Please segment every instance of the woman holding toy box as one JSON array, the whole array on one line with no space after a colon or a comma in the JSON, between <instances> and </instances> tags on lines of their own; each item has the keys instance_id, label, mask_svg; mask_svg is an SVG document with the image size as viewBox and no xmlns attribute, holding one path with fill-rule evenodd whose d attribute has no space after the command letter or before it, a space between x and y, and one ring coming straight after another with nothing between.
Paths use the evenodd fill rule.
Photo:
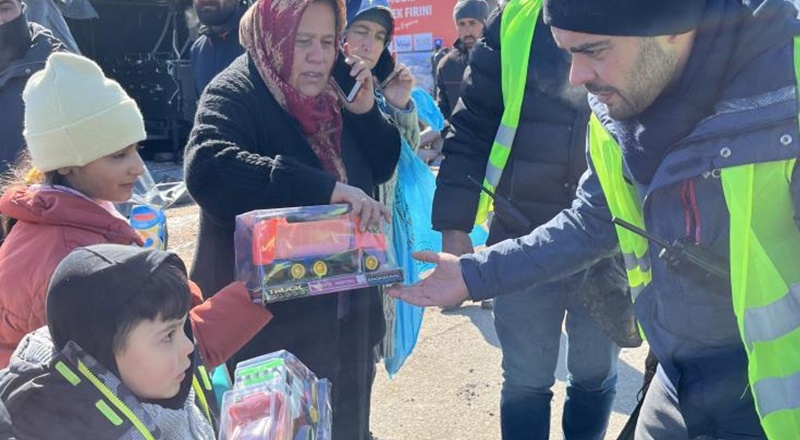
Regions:
<instances>
[{"instance_id":1,"label":"woman holding toy box","mask_svg":"<svg viewBox=\"0 0 800 440\"><path fill-rule=\"evenodd\" d=\"M400 142L398 130L383 116L375 104L369 67L356 56L345 56L353 77L362 84L353 102L345 102L335 94L330 74L337 56L345 12L342 0L259 0L241 20L240 39L247 52L211 82L200 99L195 125L186 150L186 180L190 193L201 207L199 238L192 277L207 293L234 280L234 232L235 216L255 209L349 203L361 218L361 228L377 223L389 213L373 198L377 185L389 179L398 161ZM381 299L375 289L363 289L341 294L299 299L268 305L275 318L233 358L235 362L284 348L294 354L320 377L328 378L333 384L334 439L363 440L369 438L369 399L374 371L373 347L382 339L385 329Z\"/></svg>"}]
</instances>

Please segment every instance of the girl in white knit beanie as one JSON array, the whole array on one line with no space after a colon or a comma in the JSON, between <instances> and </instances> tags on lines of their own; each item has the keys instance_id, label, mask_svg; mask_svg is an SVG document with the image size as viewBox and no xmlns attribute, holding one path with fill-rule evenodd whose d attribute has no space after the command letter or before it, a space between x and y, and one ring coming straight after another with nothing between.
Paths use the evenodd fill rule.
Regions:
<instances>
[{"instance_id":1,"label":"girl in white knit beanie","mask_svg":"<svg viewBox=\"0 0 800 440\"><path fill-rule=\"evenodd\" d=\"M142 116L136 104L117 83L105 77L99 66L87 58L67 53L57 53L50 56L45 67L30 78L23 92L25 107L25 137L33 168L27 173L26 182L6 188L0 200L0 211L8 230L0 248L0 314L4 318L0 323L0 368L6 367L11 354L24 335L46 324L44 302L48 282L57 264L75 248L99 243L140 244L138 235L112 205L130 199L134 183L146 169L137 151L137 143L146 138Z\"/></svg>"}]
</instances>

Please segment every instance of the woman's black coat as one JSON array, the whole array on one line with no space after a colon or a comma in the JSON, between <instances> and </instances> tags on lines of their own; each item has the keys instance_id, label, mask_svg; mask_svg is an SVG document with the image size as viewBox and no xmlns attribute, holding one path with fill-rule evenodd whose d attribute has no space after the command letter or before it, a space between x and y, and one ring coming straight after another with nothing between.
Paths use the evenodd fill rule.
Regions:
<instances>
[{"instance_id":1,"label":"woman's black coat","mask_svg":"<svg viewBox=\"0 0 800 440\"><path fill-rule=\"evenodd\" d=\"M186 149L185 172L189 192L201 208L198 243L191 276L209 296L234 280L234 223L236 215L257 209L329 204L335 180L333 175L323 170L320 162L300 131L297 123L273 98L249 57L245 53L211 82L200 99L194 127ZM352 291L346 330L337 316L338 295L334 294L270 304L274 318L232 361L237 361L281 349L289 350L320 376L332 378L339 363L332 361L348 346L372 347L380 341L385 331L381 297L376 288ZM342 109L344 125L341 141L342 154L350 185L358 187L370 195L376 193L376 186L390 178L399 158L400 139L398 131L376 108L363 115L356 115ZM338 342L343 333L357 336L358 341Z\"/></svg>"}]
</instances>

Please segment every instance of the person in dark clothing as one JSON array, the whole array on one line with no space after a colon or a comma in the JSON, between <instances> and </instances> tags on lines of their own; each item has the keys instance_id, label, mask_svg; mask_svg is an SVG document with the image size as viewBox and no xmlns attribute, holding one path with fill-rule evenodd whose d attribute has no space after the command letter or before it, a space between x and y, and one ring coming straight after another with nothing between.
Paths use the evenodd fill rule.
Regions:
<instances>
[{"instance_id":1,"label":"person in dark clothing","mask_svg":"<svg viewBox=\"0 0 800 440\"><path fill-rule=\"evenodd\" d=\"M430 58L431 68L430 72L433 79L433 88L432 92L433 96L436 96L438 92L438 88L435 80L436 80L438 65L442 58L447 55L451 49L450 47L443 47L442 40L436 40L433 53Z\"/></svg>"},{"instance_id":2,"label":"person in dark clothing","mask_svg":"<svg viewBox=\"0 0 800 440\"><path fill-rule=\"evenodd\" d=\"M593 268L560 281L516 291L495 299L495 325L502 349L504 380L501 395L501 424L503 439L548 439L550 430L551 392L565 312L569 349L566 354L570 375L564 407L563 424L565 439L603 439L616 391L616 365L619 349L595 315L585 304L598 297L614 298L627 313L620 313L619 325L626 325L623 316L631 318L630 303L621 267L612 260L606 260ZM496 189L497 194L513 201L534 227L543 224L571 203L581 176L586 169L584 150L585 133L590 111L585 92L568 84L569 59L556 46L546 25L538 21L531 49L518 127L508 160ZM439 171L433 209L433 228L443 233L443 251L455 255L471 254L474 248L467 233L472 230L478 208L479 189L467 180L467 176L483 181L493 144L505 107L501 75L507 65L500 60L501 25L505 8L489 19L484 37L473 49L459 104L451 118L451 130L443 146L445 157ZM492 220L487 245L530 233L508 222L497 213Z\"/></svg>"},{"instance_id":3,"label":"person in dark clothing","mask_svg":"<svg viewBox=\"0 0 800 440\"><path fill-rule=\"evenodd\" d=\"M0 119L0 175L5 174L18 159L19 154L25 149L23 133L24 105L22 98L22 92L28 79L34 73L44 68L47 59L51 53L67 50L63 43L56 39L50 31L35 23L29 23L23 13L20 0L0 0L0 107L4 115Z\"/></svg>"},{"instance_id":4,"label":"person in dark clothing","mask_svg":"<svg viewBox=\"0 0 800 440\"><path fill-rule=\"evenodd\" d=\"M218 409L211 388L192 385L209 381L201 356L195 350L192 328L187 318L191 305L200 295L190 287L184 263L173 253L116 244L103 244L76 249L59 264L50 282L47 299L48 325L28 334L15 352L9 367L0 374L0 433L3 439L78 440L91 438L108 440L133 438L215 440Z\"/></svg>"},{"instance_id":5,"label":"person in dark clothing","mask_svg":"<svg viewBox=\"0 0 800 440\"><path fill-rule=\"evenodd\" d=\"M214 79L203 92L185 158L187 188L200 207L200 229L192 277L204 290L230 283L234 275L234 243L235 215L256 209L348 203L361 218L361 227L376 223L389 212L373 198L377 185L390 179L399 158L400 134L376 106L369 65L354 56L346 57L362 86L353 103L340 104L329 78L344 25L344 7L342 1L260 0L243 17L239 35L247 52ZM236 362L283 348L293 353L320 377L331 379L333 386L333 438L360 440L368 438L370 394L375 369L373 349L382 338L385 331L381 296L372 288L270 304L274 320L232 359Z\"/></svg>"},{"instance_id":6,"label":"person in dark clothing","mask_svg":"<svg viewBox=\"0 0 800 440\"><path fill-rule=\"evenodd\" d=\"M80 54L79 48L65 19L76 20L85 20L98 19L99 16L89 0L21 0L25 6L25 14L29 22L34 22L46 28L73 53Z\"/></svg>"},{"instance_id":7,"label":"person in dark clothing","mask_svg":"<svg viewBox=\"0 0 800 440\"><path fill-rule=\"evenodd\" d=\"M459 38L455 42L453 47L438 63L436 68L437 102L442 113L448 122L459 98L462 80L469 58L469 52L483 35L485 24L489 14L489 8L485 0L460 0L454 7L453 15Z\"/></svg>"},{"instance_id":8,"label":"person in dark clothing","mask_svg":"<svg viewBox=\"0 0 800 440\"><path fill-rule=\"evenodd\" d=\"M438 267L418 286L389 289L389 294L418 305L447 304L467 298L484 299L563 277L620 252L624 253L637 321L660 365L641 407L635 439L794 439L800 431L800 343L800 313L796 312L800 290L800 186L797 55L800 45L800 21L792 4L784 1L743 2L739 0L663 0L644 3L639 0L544 0L543 14L559 47L571 54L570 82L590 92L591 117L587 137L588 166L571 206L526 236L498 243L479 253L460 257L430 253L417 255ZM634 224L667 243L691 244L692 256L702 255L700 264L681 255L676 263L664 246L612 223L613 216Z\"/></svg>"},{"instance_id":9,"label":"person in dark clothing","mask_svg":"<svg viewBox=\"0 0 800 440\"><path fill-rule=\"evenodd\" d=\"M360 11L347 23L344 40L354 54L361 58L374 70L382 56L389 52L389 45L393 38L395 23L387 0L363 0ZM402 136L414 150L418 148L420 140L420 132L416 106L410 95L416 81L409 68L399 62L395 62L394 78L386 84L381 85L377 79L375 87L379 101L380 108L393 120L400 131Z\"/></svg>"},{"instance_id":10,"label":"person in dark clothing","mask_svg":"<svg viewBox=\"0 0 800 440\"><path fill-rule=\"evenodd\" d=\"M202 25L199 30L199 36L191 46L191 60L195 91L199 96L211 80L220 72L226 68L238 57L245 52L239 41L238 35L239 23L244 13L249 6L249 2L242 0L194 0L193 4L198 17Z\"/></svg>"}]
</instances>

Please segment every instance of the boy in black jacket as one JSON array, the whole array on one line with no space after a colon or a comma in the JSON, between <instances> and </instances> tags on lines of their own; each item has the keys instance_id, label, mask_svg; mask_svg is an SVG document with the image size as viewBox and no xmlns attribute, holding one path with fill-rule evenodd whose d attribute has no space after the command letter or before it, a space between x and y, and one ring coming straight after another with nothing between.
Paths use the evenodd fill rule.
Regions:
<instances>
[{"instance_id":1,"label":"boy in black jacket","mask_svg":"<svg viewBox=\"0 0 800 440\"><path fill-rule=\"evenodd\" d=\"M216 407L207 374L195 349L188 318L191 296L185 266L178 256L172 253L118 245L99 245L74 250L58 267L51 281L47 299L48 326L26 336L12 358L9 368L0 373L0 433L4 439L109 439L132 438L211 440L215 438Z\"/></svg>"}]
</instances>

